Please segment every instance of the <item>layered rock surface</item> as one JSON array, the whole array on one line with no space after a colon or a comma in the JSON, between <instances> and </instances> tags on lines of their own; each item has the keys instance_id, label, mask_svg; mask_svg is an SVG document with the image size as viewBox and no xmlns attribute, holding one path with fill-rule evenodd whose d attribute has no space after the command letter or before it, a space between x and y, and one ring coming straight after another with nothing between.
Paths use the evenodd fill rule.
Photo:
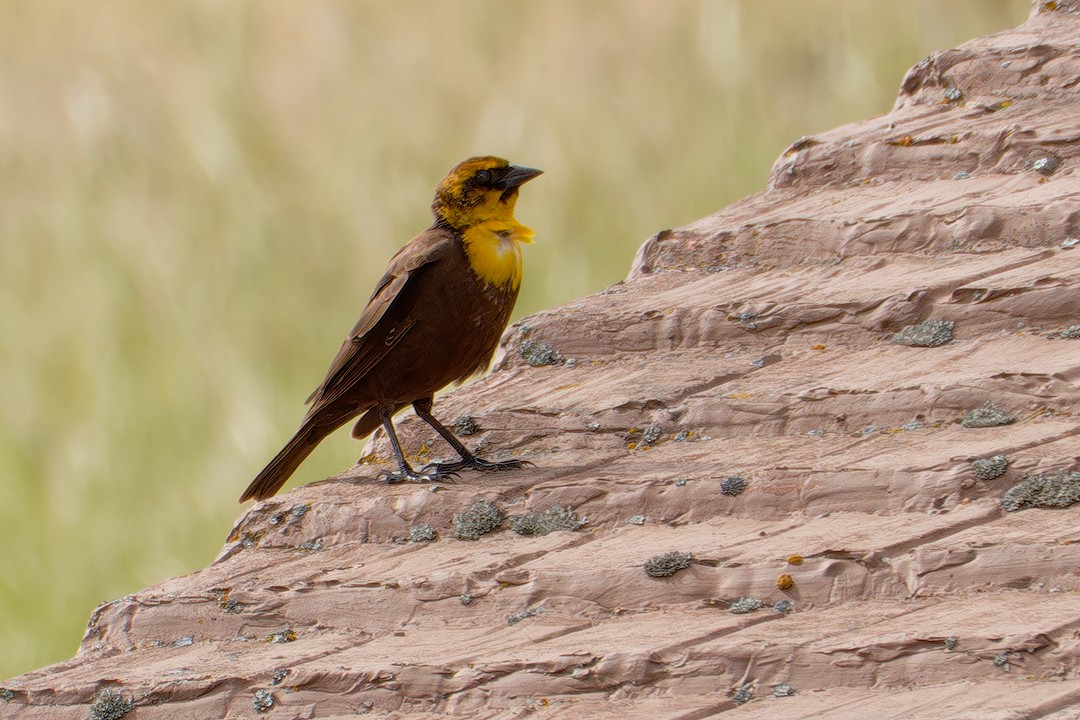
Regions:
<instances>
[{"instance_id":1,"label":"layered rock surface","mask_svg":"<svg viewBox=\"0 0 1080 720\"><path fill-rule=\"evenodd\" d=\"M775 163L768 189L687 227L659 233L642 246L626 283L529 318L510 330L493 374L439 400L440 417L468 416L479 428L467 442L529 459L535 466L501 474L469 474L441 487L376 483L377 465L366 465L256 505L241 518L217 560L205 569L97 608L76 658L3 682L0 717L83 718L134 703L128 717L333 717L365 713L423 717L705 717L740 705L740 717L1069 717L1080 693L1080 506L1005 511L1001 499L1025 477L1075 469L1080 455L1080 185L1080 16L1074 3L1039 3L1022 26L932 56L910 71L892 113L797 142ZM454 520L483 498L513 517L571 507L584 526L537 536L517 535L509 521L475 541L455 538ZM402 436L421 461L443 450L425 425L406 418ZM676 550L688 566L663 578L645 574L645 561ZM1008 424L966 428L963 414L990 408L1015 419ZM1056 477L1059 504L1066 505L1077 481L1067 474ZM372 461L387 454L376 441Z\"/></svg>"}]
</instances>

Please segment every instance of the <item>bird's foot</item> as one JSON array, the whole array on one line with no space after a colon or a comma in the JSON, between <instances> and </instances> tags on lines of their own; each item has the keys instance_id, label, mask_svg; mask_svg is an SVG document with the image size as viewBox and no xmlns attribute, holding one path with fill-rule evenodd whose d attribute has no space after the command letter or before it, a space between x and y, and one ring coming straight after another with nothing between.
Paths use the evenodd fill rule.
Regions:
<instances>
[{"instance_id":1,"label":"bird's foot","mask_svg":"<svg viewBox=\"0 0 1080 720\"><path fill-rule=\"evenodd\" d=\"M476 457L472 457L449 463L430 463L424 466L423 471L433 471L437 473L449 473L455 475L462 469L472 469L483 472L496 472L506 470L514 470L533 465L529 462L517 459L493 462Z\"/></svg>"},{"instance_id":2,"label":"bird's foot","mask_svg":"<svg viewBox=\"0 0 1080 720\"><path fill-rule=\"evenodd\" d=\"M457 475L456 471L433 468L429 465L422 468L419 472L409 468L404 468L396 472L382 472L377 476L379 480L388 484L394 484L408 482L423 483L452 481Z\"/></svg>"}]
</instances>

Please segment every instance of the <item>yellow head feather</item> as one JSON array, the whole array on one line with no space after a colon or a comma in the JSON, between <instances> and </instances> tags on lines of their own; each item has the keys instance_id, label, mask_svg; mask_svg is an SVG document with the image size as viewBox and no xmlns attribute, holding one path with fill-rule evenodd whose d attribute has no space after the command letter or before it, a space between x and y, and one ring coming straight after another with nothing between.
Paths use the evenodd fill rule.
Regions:
<instances>
[{"instance_id":1,"label":"yellow head feather","mask_svg":"<svg viewBox=\"0 0 1080 720\"><path fill-rule=\"evenodd\" d=\"M532 243L533 231L516 221L514 211L520 185L541 173L537 170L516 166L500 158L488 156L471 158L457 165L437 186L433 208L437 221L460 232L471 267L478 278L490 286L518 288L522 274L521 243Z\"/></svg>"}]
</instances>

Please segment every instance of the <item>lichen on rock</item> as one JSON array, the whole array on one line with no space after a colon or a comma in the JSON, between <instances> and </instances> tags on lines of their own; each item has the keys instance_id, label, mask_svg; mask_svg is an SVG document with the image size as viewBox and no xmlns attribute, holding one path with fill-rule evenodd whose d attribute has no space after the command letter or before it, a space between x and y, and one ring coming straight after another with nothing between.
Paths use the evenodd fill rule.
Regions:
<instances>
[{"instance_id":1,"label":"lichen on rock","mask_svg":"<svg viewBox=\"0 0 1080 720\"><path fill-rule=\"evenodd\" d=\"M564 508L559 505L555 505L542 512L538 513L532 512L510 518L511 529L518 534L531 537L541 536L554 531L576 531L580 529L586 524L587 520L578 517L571 506Z\"/></svg>"},{"instance_id":2,"label":"lichen on rock","mask_svg":"<svg viewBox=\"0 0 1080 720\"><path fill-rule=\"evenodd\" d=\"M893 344L921 347L937 347L950 342L953 338L954 322L946 320L927 320L914 325L908 325L890 339Z\"/></svg>"},{"instance_id":3,"label":"lichen on rock","mask_svg":"<svg viewBox=\"0 0 1080 720\"><path fill-rule=\"evenodd\" d=\"M476 540L484 535L492 532L500 526L505 516L503 512L495 504L488 500L482 499L477 501L466 511L454 517L453 524L453 532L456 538L467 540Z\"/></svg>"},{"instance_id":4,"label":"lichen on rock","mask_svg":"<svg viewBox=\"0 0 1080 720\"><path fill-rule=\"evenodd\" d=\"M679 551L673 551L649 558L644 565L644 572L651 577L657 578L668 577L683 569L688 568L692 559L692 554Z\"/></svg>"},{"instance_id":5,"label":"lichen on rock","mask_svg":"<svg viewBox=\"0 0 1080 720\"><path fill-rule=\"evenodd\" d=\"M972 462L972 468L975 475L979 480L988 481L994 479L1002 475L1006 472L1008 466L1008 462L1004 455L999 453L990 457L977 459Z\"/></svg>"},{"instance_id":6,"label":"lichen on rock","mask_svg":"<svg viewBox=\"0 0 1080 720\"><path fill-rule=\"evenodd\" d=\"M1054 474L1046 474L1027 477L1007 492L1000 502L1006 511L1012 512L1029 508L1063 508L1080 502L1080 472L1062 470Z\"/></svg>"},{"instance_id":7,"label":"lichen on rock","mask_svg":"<svg viewBox=\"0 0 1080 720\"><path fill-rule=\"evenodd\" d=\"M1016 419L1013 414L987 403L986 405L966 411L961 418L961 424L967 428L983 428L1000 426L1014 423Z\"/></svg>"}]
</instances>

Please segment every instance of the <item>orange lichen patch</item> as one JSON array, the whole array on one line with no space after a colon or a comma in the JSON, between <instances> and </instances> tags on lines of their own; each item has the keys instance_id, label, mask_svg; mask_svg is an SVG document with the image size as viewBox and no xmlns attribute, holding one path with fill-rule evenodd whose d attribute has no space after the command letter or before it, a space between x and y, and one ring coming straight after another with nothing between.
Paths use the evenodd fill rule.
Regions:
<instances>
[{"instance_id":1,"label":"orange lichen patch","mask_svg":"<svg viewBox=\"0 0 1080 720\"><path fill-rule=\"evenodd\" d=\"M218 606L223 610L228 611L235 605L236 601L230 598L232 588L226 588L219 597L218 602Z\"/></svg>"},{"instance_id":2,"label":"orange lichen patch","mask_svg":"<svg viewBox=\"0 0 1080 720\"><path fill-rule=\"evenodd\" d=\"M753 393L744 392L742 393L738 393L726 395L724 399L748 399L753 397Z\"/></svg>"},{"instance_id":3,"label":"orange lichen patch","mask_svg":"<svg viewBox=\"0 0 1080 720\"><path fill-rule=\"evenodd\" d=\"M786 558L786 562L791 565L795 565L797 566L802 564L804 559L802 555L794 554L796 555L791 555Z\"/></svg>"},{"instance_id":4,"label":"orange lichen patch","mask_svg":"<svg viewBox=\"0 0 1080 720\"><path fill-rule=\"evenodd\" d=\"M283 631L272 633L264 638L264 641L270 643L286 643L295 641L298 637L296 632L291 629L287 629Z\"/></svg>"},{"instance_id":5,"label":"orange lichen patch","mask_svg":"<svg viewBox=\"0 0 1080 720\"><path fill-rule=\"evenodd\" d=\"M777 578L776 585L779 590L786 591L794 587L794 580L790 574L782 574Z\"/></svg>"},{"instance_id":6,"label":"orange lichen patch","mask_svg":"<svg viewBox=\"0 0 1080 720\"><path fill-rule=\"evenodd\" d=\"M826 345L822 344L814 344L816 345L812 345L810 349L814 350L818 350L818 351L826 349Z\"/></svg>"}]
</instances>

